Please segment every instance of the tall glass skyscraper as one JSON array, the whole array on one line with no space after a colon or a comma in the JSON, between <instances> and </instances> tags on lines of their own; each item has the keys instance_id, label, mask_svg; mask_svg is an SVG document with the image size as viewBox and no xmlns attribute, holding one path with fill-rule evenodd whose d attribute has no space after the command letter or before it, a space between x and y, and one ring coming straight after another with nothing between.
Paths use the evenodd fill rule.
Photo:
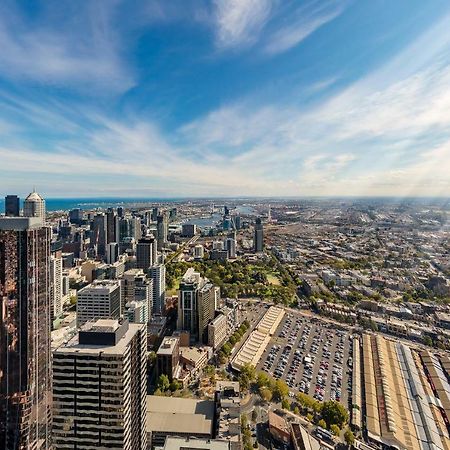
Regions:
<instances>
[{"instance_id":1,"label":"tall glass skyscraper","mask_svg":"<svg viewBox=\"0 0 450 450\"><path fill-rule=\"evenodd\" d=\"M51 383L50 320L51 314L49 268L51 229L43 226L41 217L9 217L0 219L0 448L9 450L24 449L38 449L43 450L51 448Z\"/></svg>"}]
</instances>

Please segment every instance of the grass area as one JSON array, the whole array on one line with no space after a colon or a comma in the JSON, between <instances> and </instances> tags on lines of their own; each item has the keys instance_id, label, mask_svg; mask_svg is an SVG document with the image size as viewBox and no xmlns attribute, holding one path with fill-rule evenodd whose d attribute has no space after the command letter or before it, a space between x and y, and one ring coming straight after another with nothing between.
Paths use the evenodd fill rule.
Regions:
<instances>
[{"instance_id":1,"label":"grass area","mask_svg":"<svg viewBox=\"0 0 450 450\"><path fill-rule=\"evenodd\" d=\"M173 287L172 287L166 291L166 294L169 296L173 296L178 294L179 285L181 280L180 278L173 280Z\"/></svg>"},{"instance_id":2,"label":"grass area","mask_svg":"<svg viewBox=\"0 0 450 450\"><path fill-rule=\"evenodd\" d=\"M268 273L267 276L267 280L271 285L280 286L281 284L280 280L279 279L276 275L272 273Z\"/></svg>"}]
</instances>

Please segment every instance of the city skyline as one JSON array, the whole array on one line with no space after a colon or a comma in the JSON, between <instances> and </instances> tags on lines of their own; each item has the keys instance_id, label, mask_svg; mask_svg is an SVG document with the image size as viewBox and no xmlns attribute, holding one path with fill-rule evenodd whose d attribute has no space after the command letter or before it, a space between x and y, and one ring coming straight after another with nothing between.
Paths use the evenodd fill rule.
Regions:
<instances>
[{"instance_id":1,"label":"city skyline","mask_svg":"<svg viewBox=\"0 0 450 450\"><path fill-rule=\"evenodd\" d=\"M74 4L66 2L39 2L23 7L14 2L3 2L0 8L0 155L3 170L0 191L23 196L23 185L36 184L47 198L91 197L93 191L104 197L192 197L411 196L450 196L450 97L447 90L450 79L450 31L446 25L450 19L450 5L444 1L355 2L350 0L329 2L252 0L163 2L164 1Z\"/></svg>"}]
</instances>

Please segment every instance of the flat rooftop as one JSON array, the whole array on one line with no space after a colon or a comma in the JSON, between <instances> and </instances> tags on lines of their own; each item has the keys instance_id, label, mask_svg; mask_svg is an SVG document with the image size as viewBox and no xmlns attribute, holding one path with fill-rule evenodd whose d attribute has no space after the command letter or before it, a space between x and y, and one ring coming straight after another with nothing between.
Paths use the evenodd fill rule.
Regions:
<instances>
[{"instance_id":1,"label":"flat rooftop","mask_svg":"<svg viewBox=\"0 0 450 450\"><path fill-rule=\"evenodd\" d=\"M56 355L63 354L97 355L101 353L105 355L122 355L136 333L145 326L142 324L138 324L130 323L126 332L118 342L116 345L108 345L102 344L98 345L92 344L79 344L79 335L78 333L66 343L57 348L54 352Z\"/></svg>"},{"instance_id":2,"label":"flat rooftop","mask_svg":"<svg viewBox=\"0 0 450 450\"><path fill-rule=\"evenodd\" d=\"M146 428L147 432L167 433L170 434L183 433L196 435L212 435L212 430L214 415L214 402L207 400L200 400L170 397L166 397L147 395L147 415Z\"/></svg>"}]
</instances>

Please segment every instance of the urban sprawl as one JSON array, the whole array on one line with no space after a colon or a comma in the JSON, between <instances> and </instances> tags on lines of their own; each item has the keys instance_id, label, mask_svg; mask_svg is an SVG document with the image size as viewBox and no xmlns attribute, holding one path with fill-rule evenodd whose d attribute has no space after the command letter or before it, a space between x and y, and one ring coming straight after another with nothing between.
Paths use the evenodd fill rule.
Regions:
<instances>
[{"instance_id":1,"label":"urban sprawl","mask_svg":"<svg viewBox=\"0 0 450 450\"><path fill-rule=\"evenodd\" d=\"M45 200L34 190L22 203L16 195L7 195L0 225L0 449L163 449L167 450L200 449L229 450L272 449L317 450L339 448L419 450L450 450L450 206L445 201L369 199L268 199L186 200L151 202L125 202L96 209L86 205L67 211L46 211Z\"/></svg>"}]
</instances>

